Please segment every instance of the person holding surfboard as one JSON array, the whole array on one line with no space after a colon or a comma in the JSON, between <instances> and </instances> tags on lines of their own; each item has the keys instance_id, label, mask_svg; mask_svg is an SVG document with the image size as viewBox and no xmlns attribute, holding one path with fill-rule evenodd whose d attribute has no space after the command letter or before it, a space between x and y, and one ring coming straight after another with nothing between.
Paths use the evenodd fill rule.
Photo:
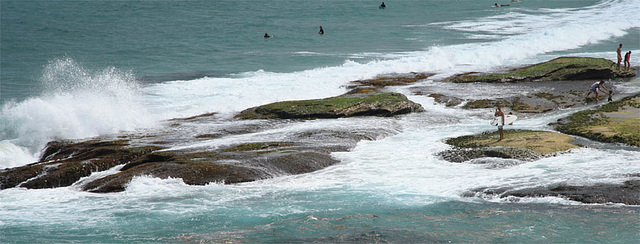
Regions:
<instances>
[{"instance_id":1,"label":"person holding surfboard","mask_svg":"<svg viewBox=\"0 0 640 244\"><path fill-rule=\"evenodd\" d=\"M513 125L513 123L517 120L517 116L512 114L511 111L507 116L504 112L501 107L501 103L497 103L496 106L497 106L496 110L494 114L495 118L492 120L490 124L494 126L498 126L498 130L500 134L500 138L498 142L503 140L504 138L504 133L503 129L504 125Z\"/></svg>"},{"instance_id":2,"label":"person holding surfboard","mask_svg":"<svg viewBox=\"0 0 640 244\"><path fill-rule=\"evenodd\" d=\"M503 125L504 127L505 123L506 120L504 111L501 108L501 106L498 102L497 107L494 116L497 117L499 116L502 117L500 124L498 124L498 130L500 134L500 138L498 141L498 142L503 140L504 138Z\"/></svg>"}]
</instances>

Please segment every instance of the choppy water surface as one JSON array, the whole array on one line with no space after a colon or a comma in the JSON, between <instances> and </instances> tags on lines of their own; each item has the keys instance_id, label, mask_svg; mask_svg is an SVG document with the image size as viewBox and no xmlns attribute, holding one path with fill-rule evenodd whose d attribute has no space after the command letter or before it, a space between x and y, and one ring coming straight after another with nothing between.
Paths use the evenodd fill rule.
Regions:
<instances>
[{"instance_id":1,"label":"choppy water surface","mask_svg":"<svg viewBox=\"0 0 640 244\"><path fill-rule=\"evenodd\" d=\"M436 79L467 71L491 71L549 60L559 56L581 56L615 58L617 43L624 43L623 49L640 52L640 0L580 1L523 1L504 8L492 8L493 1L386 1L387 9L380 10L376 1L147 1L135 2L89 1L2 1L1 67L0 168L15 167L36 161L44 145L51 140L88 138L125 132L146 133L166 129L168 119L216 112L215 121L201 126L194 124L183 131L185 138L215 127L238 126L232 116L243 109L275 101L318 98L341 95L349 81L393 73L422 72L436 73L433 78L414 84L414 88L453 94L462 98L489 98L533 93L554 87L529 85L441 84ZM176 143L175 148L208 148L235 142L270 141L306 130L333 128L348 130L380 128L379 138L359 142L351 151L331 154L342 163L317 172L235 185L188 186L179 179L160 179L144 176L134 179L123 193L96 194L79 191L79 185L54 189L30 190L19 188L0 191L0 242L363 242L613 242L631 243L639 239L640 215L638 208L620 205L586 205L558 198L467 198L464 193L480 187L524 188L560 184L618 183L637 178L640 171L640 152L633 148L590 142L588 147L533 162L506 162L498 160L488 164L452 164L434 155L449 148L443 139L496 129L489 125L490 110L469 111L437 104L430 97L414 95L408 86L394 89L424 106L428 112L390 118L359 118L289 122L252 133L215 138L196 144ZM584 108L576 108L520 119L512 128L550 130L549 123ZM640 79L627 82L613 81L621 95L640 91ZM320 24L325 28L325 35L316 34ZM115 173L116 168L89 177ZM265 31L276 38L262 39Z\"/></svg>"}]
</instances>

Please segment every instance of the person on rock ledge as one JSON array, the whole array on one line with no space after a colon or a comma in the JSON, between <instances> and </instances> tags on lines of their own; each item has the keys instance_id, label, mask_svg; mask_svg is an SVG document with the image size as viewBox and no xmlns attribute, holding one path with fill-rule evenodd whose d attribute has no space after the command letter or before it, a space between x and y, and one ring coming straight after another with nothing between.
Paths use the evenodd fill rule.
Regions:
<instances>
[{"instance_id":1,"label":"person on rock ledge","mask_svg":"<svg viewBox=\"0 0 640 244\"><path fill-rule=\"evenodd\" d=\"M500 103L498 103L497 106L497 108L494 115L495 117L502 116L502 124L499 124L498 126L498 130L500 134L500 139L497 141L499 142L503 140L504 138L504 133L503 129L505 120L505 114L501 107Z\"/></svg>"},{"instance_id":2,"label":"person on rock ledge","mask_svg":"<svg viewBox=\"0 0 640 244\"><path fill-rule=\"evenodd\" d=\"M625 54L624 61L624 66L626 71L629 71L631 66L630 63L630 61L631 51L629 51Z\"/></svg>"}]
</instances>

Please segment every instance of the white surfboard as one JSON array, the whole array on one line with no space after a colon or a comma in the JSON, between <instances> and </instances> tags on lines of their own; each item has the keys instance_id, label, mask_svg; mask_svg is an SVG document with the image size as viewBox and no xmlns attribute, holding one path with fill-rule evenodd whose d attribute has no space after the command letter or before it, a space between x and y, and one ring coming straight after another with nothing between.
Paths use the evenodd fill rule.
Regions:
<instances>
[{"instance_id":1,"label":"white surfboard","mask_svg":"<svg viewBox=\"0 0 640 244\"><path fill-rule=\"evenodd\" d=\"M498 116L494 118L491 122L491 125L497 126L502 125L508 125L516 121L517 117L518 116L512 115L505 115L505 123L502 123L502 116Z\"/></svg>"}]
</instances>

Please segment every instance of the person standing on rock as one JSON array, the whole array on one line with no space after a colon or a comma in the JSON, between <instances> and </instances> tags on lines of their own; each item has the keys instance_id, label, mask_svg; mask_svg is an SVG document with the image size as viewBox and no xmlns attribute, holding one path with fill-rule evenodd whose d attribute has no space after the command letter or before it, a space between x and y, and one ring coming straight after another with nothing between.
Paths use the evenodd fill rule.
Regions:
<instances>
[{"instance_id":1,"label":"person standing on rock","mask_svg":"<svg viewBox=\"0 0 640 244\"><path fill-rule=\"evenodd\" d=\"M501 108L501 106L498 102L497 107L497 108L494 115L495 117L500 116L502 116L502 124L499 124L498 126L498 130L500 134L500 140L499 138L498 142L503 141L504 137L503 127L506 120L504 111Z\"/></svg>"},{"instance_id":2,"label":"person standing on rock","mask_svg":"<svg viewBox=\"0 0 640 244\"><path fill-rule=\"evenodd\" d=\"M621 55L622 49L621 49L623 45L624 44L620 43L619 46L616 51L617 55L617 69L620 70L620 64L622 61L622 53ZM611 67L613 65L612 63Z\"/></svg>"},{"instance_id":3,"label":"person standing on rock","mask_svg":"<svg viewBox=\"0 0 640 244\"><path fill-rule=\"evenodd\" d=\"M630 61L631 51L628 51L625 55L624 62L624 66L627 72L628 71L630 70Z\"/></svg>"}]
</instances>

